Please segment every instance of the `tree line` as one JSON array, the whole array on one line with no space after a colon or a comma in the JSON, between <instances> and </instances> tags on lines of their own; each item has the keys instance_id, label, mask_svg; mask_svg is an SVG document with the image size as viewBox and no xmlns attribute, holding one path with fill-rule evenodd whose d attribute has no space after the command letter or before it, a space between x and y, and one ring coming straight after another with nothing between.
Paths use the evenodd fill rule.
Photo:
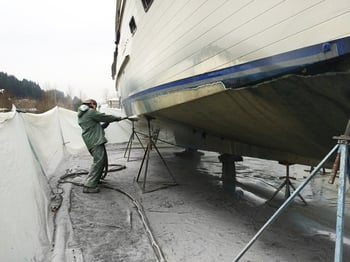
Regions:
<instances>
[{"instance_id":1,"label":"tree line","mask_svg":"<svg viewBox=\"0 0 350 262\"><path fill-rule=\"evenodd\" d=\"M75 96L72 98L69 94L65 96L64 92L55 89L49 90L45 90L41 89L40 85L30 80L25 79L21 80L18 79L14 76L0 71L0 108L5 109L10 109L13 103L18 110L22 110L27 111L29 110L39 112L44 112L56 106L56 105L64 108L76 111L81 103L81 99Z\"/></svg>"}]
</instances>

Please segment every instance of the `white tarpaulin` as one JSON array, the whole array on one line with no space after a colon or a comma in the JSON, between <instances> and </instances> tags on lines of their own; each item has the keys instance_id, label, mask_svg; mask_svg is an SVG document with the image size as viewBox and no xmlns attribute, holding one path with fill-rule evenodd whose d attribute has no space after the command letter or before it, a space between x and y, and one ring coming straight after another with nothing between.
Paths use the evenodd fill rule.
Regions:
<instances>
[{"instance_id":1,"label":"white tarpaulin","mask_svg":"<svg viewBox=\"0 0 350 262\"><path fill-rule=\"evenodd\" d=\"M0 207L1 211L0 222L0 261L16 262L21 261L42 261L51 249L52 233L49 218L49 207L51 191L48 181L66 153L76 154L86 150L85 146L81 137L81 130L77 123L77 113L57 107L49 111L41 114L16 113L14 108L10 113L0 113L0 177L1 181L0 188ZM119 123L111 123L106 130L106 136L110 143L124 142L128 141L131 129L129 121L123 121ZM109 109L108 114L120 115L119 111Z\"/></svg>"}]
</instances>

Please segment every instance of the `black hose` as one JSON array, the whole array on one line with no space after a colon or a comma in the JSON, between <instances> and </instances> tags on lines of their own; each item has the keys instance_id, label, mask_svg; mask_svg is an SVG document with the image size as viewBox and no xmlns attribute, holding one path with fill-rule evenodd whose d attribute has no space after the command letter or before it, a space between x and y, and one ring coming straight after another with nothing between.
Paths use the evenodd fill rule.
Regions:
<instances>
[{"instance_id":1,"label":"black hose","mask_svg":"<svg viewBox=\"0 0 350 262\"><path fill-rule=\"evenodd\" d=\"M104 184L100 185L105 188L113 190L123 194L132 201L133 205L136 207L141 220L148 237L149 240L157 258L159 262L164 262L166 261L161 250L154 237L150 227L146 216L142 206L133 196L126 192L118 188L114 187ZM59 178L57 187L58 189L59 184L66 183L70 183L77 186L84 186L84 184L82 183L74 182L76 181L65 180L66 178L79 176L80 175L85 175L89 173L86 171L81 171L69 173L67 169L66 173ZM111 169L110 168L108 172L112 172L119 171L126 168L126 166L115 164L113 164L109 166L117 166L117 168ZM59 193L60 195L64 192L62 191L63 192ZM57 211L56 209L55 212Z\"/></svg>"}]
</instances>

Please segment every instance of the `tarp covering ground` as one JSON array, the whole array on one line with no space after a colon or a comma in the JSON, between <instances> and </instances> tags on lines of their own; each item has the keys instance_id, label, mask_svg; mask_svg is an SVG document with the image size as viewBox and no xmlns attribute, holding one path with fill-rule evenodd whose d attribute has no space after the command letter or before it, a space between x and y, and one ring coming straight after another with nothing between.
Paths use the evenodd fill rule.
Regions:
<instances>
[{"instance_id":1,"label":"tarp covering ground","mask_svg":"<svg viewBox=\"0 0 350 262\"><path fill-rule=\"evenodd\" d=\"M49 206L52 194L49 181L54 171L62 160L65 154L78 154L86 151L81 135L81 130L77 123L76 112L56 107L42 114L17 113L15 108L10 112L0 114L0 208L1 212L0 219L0 261L20 262L25 261L43 261L52 248L53 229L49 217ZM112 123L106 131L106 137L110 143L118 143L128 141L130 134L130 123L123 121L118 123ZM108 109L108 114L121 115L119 110Z\"/></svg>"}]
</instances>

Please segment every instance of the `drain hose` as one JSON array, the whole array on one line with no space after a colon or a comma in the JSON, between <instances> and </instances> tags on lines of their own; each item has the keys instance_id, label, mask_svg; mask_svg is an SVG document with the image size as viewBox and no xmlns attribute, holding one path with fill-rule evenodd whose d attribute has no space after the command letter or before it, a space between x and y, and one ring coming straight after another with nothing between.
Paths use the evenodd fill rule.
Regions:
<instances>
[{"instance_id":1,"label":"drain hose","mask_svg":"<svg viewBox=\"0 0 350 262\"><path fill-rule=\"evenodd\" d=\"M149 240L157 258L159 262L166 262L160 247L155 239L144 211L142 206L133 196L126 192L118 188L105 184L101 184L100 186L108 189L113 190L125 195L129 199L130 199L137 210L141 220L144 228L147 234ZM62 176L59 178L57 187L58 189L59 184L66 183L70 183L77 186L83 186L83 184L74 181L66 180L66 178L69 178L77 176L89 174L88 173L87 171L72 172L68 172L68 169L66 173L66 174ZM117 171L121 170L125 168L125 166L119 166L118 168L112 169L107 172L110 172ZM115 166L117 165L112 165Z\"/></svg>"}]
</instances>

